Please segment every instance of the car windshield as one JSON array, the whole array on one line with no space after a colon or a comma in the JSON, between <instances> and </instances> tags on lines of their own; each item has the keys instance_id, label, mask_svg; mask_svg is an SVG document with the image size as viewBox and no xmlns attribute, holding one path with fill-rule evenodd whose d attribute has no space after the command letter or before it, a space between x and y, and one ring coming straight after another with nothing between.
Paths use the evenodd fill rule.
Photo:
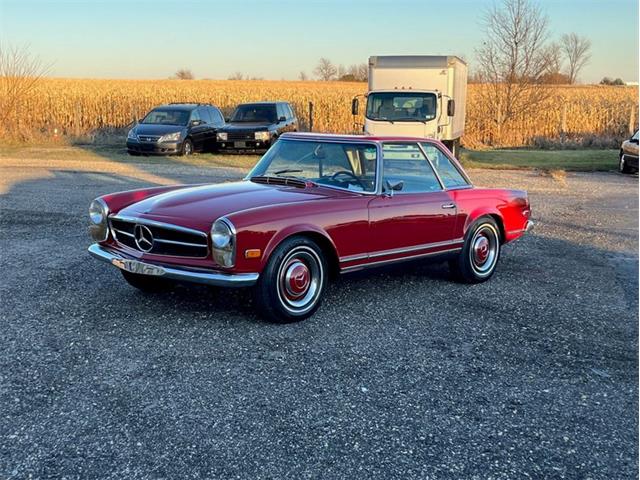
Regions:
<instances>
[{"instance_id":1,"label":"car windshield","mask_svg":"<svg viewBox=\"0 0 640 480\"><path fill-rule=\"evenodd\" d=\"M368 95L366 116L370 119L375 120L402 121L418 121L423 122L435 119L437 100L436 95L432 93L402 92L390 92L386 93L372 93Z\"/></svg>"},{"instance_id":2,"label":"car windshield","mask_svg":"<svg viewBox=\"0 0 640 480\"><path fill-rule=\"evenodd\" d=\"M267 123L276 123L276 109L275 105L242 105L237 107L232 116L231 122L244 122Z\"/></svg>"},{"instance_id":3,"label":"car windshield","mask_svg":"<svg viewBox=\"0 0 640 480\"><path fill-rule=\"evenodd\" d=\"M312 181L320 185L347 189L354 191L364 191L371 192L375 190L376 180L377 149L374 144L360 143L347 143L282 139L277 142L262 158L249 174L247 178L264 177L286 177Z\"/></svg>"},{"instance_id":4,"label":"car windshield","mask_svg":"<svg viewBox=\"0 0 640 480\"><path fill-rule=\"evenodd\" d=\"M190 112L185 110L167 109L156 109L149 112L141 122L143 124L177 125L187 125L188 119L189 121Z\"/></svg>"}]
</instances>

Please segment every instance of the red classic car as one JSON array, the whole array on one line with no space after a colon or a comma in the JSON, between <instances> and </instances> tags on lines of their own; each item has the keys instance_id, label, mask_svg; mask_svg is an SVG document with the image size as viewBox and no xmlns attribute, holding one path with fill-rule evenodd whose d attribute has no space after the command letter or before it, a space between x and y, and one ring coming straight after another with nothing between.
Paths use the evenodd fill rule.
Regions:
<instances>
[{"instance_id":1,"label":"red classic car","mask_svg":"<svg viewBox=\"0 0 640 480\"><path fill-rule=\"evenodd\" d=\"M90 206L91 234L96 242L88 250L95 257L117 266L130 284L144 291L169 287L172 281L183 281L230 287L253 286L258 311L270 320L282 322L302 320L317 310L329 279L336 274L417 258L447 259L455 278L472 283L487 281L495 271L502 244L514 240L531 228L529 200L525 191L476 188L445 146L437 141L416 138L307 134L283 134L242 181L232 183L158 187L117 193L96 198Z\"/></svg>"}]
</instances>

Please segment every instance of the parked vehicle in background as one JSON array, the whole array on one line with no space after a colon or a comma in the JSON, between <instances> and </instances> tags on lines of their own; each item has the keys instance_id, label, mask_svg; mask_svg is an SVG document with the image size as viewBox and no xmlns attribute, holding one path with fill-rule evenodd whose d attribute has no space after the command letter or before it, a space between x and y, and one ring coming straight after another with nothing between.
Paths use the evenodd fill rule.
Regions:
<instances>
[{"instance_id":1,"label":"parked vehicle in background","mask_svg":"<svg viewBox=\"0 0 640 480\"><path fill-rule=\"evenodd\" d=\"M233 150L242 151L249 150L262 151L267 150L282 133L298 131L298 121L290 104L286 102L260 102L256 103L239 104L224 127L217 132L217 146L219 150Z\"/></svg>"},{"instance_id":2,"label":"parked vehicle in background","mask_svg":"<svg viewBox=\"0 0 640 480\"><path fill-rule=\"evenodd\" d=\"M638 172L639 168L638 155L639 157L639 147L638 143L639 133L637 130L632 137L623 142L619 154L619 171L622 173L627 173Z\"/></svg>"},{"instance_id":3,"label":"parked vehicle in background","mask_svg":"<svg viewBox=\"0 0 640 480\"><path fill-rule=\"evenodd\" d=\"M518 238L533 227L528 197L525 191L474 187L458 162L440 142L419 138L308 134L286 134L267 152L242 182L208 185L156 187L107 195L95 199L90 206L90 231L95 243L89 249L90 255L118 267L129 284L144 291L171 287L171 281L186 281L226 287L253 286L258 311L272 321L287 322L302 320L317 310L331 275L420 258L448 260L454 277L470 284L486 281L494 274L503 244Z\"/></svg>"},{"instance_id":4,"label":"parked vehicle in background","mask_svg":"<svg viewBox=\"0 0 640 480\"><path fill-rule=\"evenodd\" d=\"M457 156L460 140L464 132L467 85L467 64L457 56L371 56L369 60L368 92L366 94L366 108L363 129L365 135L384 136L406 136L430 138L442 141L456 157ZM357 96L352 103L352 112L354 116L359 114L359 100Z\"/></svg>"},{"instance_id":5,"label":"parked vehicle in background","mask_svg":"<svg viewBox=\"0 0 640 480\"><path fill-rule=\"evenodd\" d=\"M214 150L217 131L225 125L224 118L220 110L213 105L196 103L174 103L154 108L136 125L127 134L127 149L130 155L150 154L171 155L189 155L197 151Z\"/></svg>"}]
</instances>

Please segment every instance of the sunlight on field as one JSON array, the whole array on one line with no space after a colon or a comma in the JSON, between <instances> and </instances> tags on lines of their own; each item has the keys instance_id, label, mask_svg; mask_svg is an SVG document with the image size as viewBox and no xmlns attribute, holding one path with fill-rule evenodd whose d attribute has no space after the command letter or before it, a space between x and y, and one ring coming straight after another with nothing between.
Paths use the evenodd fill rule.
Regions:
<instances>
[{"instance_id":1,"label":"sunlight on field","mask_svg":"<svg viewBox=\"0 0 640 480\"><path fill-rule=\"evenodd\" d=\"M234 81L190 80L111 80L43 79L33 94L24 99L15 122L20 132L35 132L44 137L94 135L127 126L158 104L173 102L201 102L216 104L228 115L237 103L264 100L283 100L291 102L299 116L301 130L309 130L309 101L314 105L314 131L331 132L352 132L356 130L350 106L352 97L366 92L366 84L353 82ZM482 148L489 144L507 146L538 145L568 137L576 138L578 142L596 147L604 141L624 137L637 123L638 87L573 86L548 87L553 91L548 101L536 114L517 119L505 130L501 132L499 142L495 137L494 112L482 111L477 98L481 85L469 85L466 131L463 141L470 148Z\"/></svg>"}]
</instances>

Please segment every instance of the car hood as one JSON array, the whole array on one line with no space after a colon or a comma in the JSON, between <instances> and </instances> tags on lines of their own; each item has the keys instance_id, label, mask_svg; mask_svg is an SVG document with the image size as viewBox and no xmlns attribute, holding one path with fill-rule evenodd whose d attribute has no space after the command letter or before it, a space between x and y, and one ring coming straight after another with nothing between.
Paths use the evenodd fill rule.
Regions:
<instances>
[{"instance_id":1,"label":"car hood","mask_svg":"<svg viewBox=\"0 0 640 480\"><path fill-rule=\"evenodd\" d=\"M208 232L213 222L222 216L252 208L297 202L311 201L341 195L338 191L320 187L309 186L303 188L260 184L248 181L221 184L188 186L145 199L121 210L117 215L159 221Z\"/></svg>"},{"instance_id":2,"label":"car hood","mask_svg":"<svg viewBox=\"0 0 640 480\"><path fill-rule=\"evenodd\" d=\"M275 125L271 123L263 122L258 123L248 122L241 122L237 123L227 123L220 131L267 131L271 127L275 127Z\"/></svg>"},{"instance_id":3,"label":"car hood","mask_svg":"<svg viewBox=\"0 0 640 480\"><path fill-rule=\"evenodd\" d=\"M137 135L162 135L177 132L181 132L184 128L183 126L175 125L146 124L139 124L133 129Z\"/></svg>"}]
</instances>

